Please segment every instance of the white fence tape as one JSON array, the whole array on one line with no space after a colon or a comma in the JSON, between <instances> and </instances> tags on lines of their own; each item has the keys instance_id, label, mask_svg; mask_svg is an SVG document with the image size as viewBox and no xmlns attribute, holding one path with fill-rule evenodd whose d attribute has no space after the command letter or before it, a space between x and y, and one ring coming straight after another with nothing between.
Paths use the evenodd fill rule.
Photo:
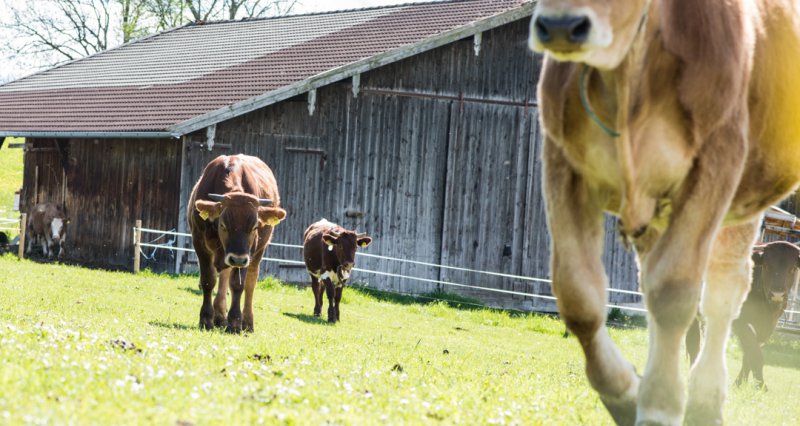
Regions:
<instances>
[{"instance_id":1,"label":"white fence tape","mask_svg":"<svg viewBox=\"0 0 800 426\"><path fill-rule=\"evenodd\" d=\"M554 301L557 299L553 296L545 295L471 285L384 272L358 268L354 268L355 271L382 276L386 276L434 284L463 288L535 298ZM479 270L397 258L365 253L357 253L358 256L403 263L472 273L507 278L521 281L538 282L550 284L551 280L547 279L523 276ZM194 249L148 243L140 243L142 247L162 248L169 250L188 252L194 252ZM191 237L191 234L144 228L139 229L144 233L156 233L162 236L169 235L176 236ZM647 313L645 309L639 307L607 304L607 307L636 312ZM304 265L303 261L264 257L262 260L295 265ZM635 295L641 297L645 296L640 292L618 289L607 288L607 292ZM272 242L270 246L286 248L302 249L302 246L298 245ZM784 314L799 315L800 311L786 310ZM784 324L789 323L785 319Z\"/></svg>"}]
</instances>

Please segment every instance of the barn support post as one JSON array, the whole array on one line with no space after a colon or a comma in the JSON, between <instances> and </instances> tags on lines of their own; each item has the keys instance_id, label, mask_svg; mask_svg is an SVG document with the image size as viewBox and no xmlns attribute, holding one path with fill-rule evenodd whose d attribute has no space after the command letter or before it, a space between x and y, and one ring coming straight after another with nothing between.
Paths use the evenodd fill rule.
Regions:
<instances>
[{"instance_id":1,"label":"barn support post","mask_svg":"<svg viewBox=\"0 0 800 426\"><path fill-rule=\"evenodd\" d=\"M26 238L27 220L27 214L22 212L20 221L19 240L18 255L19 259L24 259L25 242Z\"/></svg>"},{"instance_id":2,"label":"barn support post","mask_svg":"<svg viewBox=\"0 0 800 426\"><path fill-rule=\"evenodd\" d=\"M38 204L39 202L39 165L35 166L34 183L34 205Z\"/></svg>"},{"instance_id":3,"label":"barn support post","mask_svg":"<svg viewBox=\"0 0 800 426\"><path fill-rule=\"evenodd\" d=\"M134 236L134 259L133 270L134 274L138 274L140 272L141 232L142 222L140 219L135 221Z\"/></svg>"}]
</instances>

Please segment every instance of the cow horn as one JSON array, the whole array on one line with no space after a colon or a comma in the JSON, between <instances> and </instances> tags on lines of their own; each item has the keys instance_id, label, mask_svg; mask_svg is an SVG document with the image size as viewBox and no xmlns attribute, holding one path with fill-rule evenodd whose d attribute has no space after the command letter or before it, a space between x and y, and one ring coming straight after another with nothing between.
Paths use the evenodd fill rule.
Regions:
<instances>
[{"instance_id":1,"label":"cow horn","mask_svg":"<svg viewBox=\"0 0 800 426\"><path fill-rule=\"evenodd\" d=\"M329 234L335 238L339 238L341 234L341 233L336 231L335 229L331 229L329 232Z\"/></svg>"},{"instance_id":2,"label":"cow horn","mask_svg":"<svg viewBox=\"0 0 800 426\"><path fill-rule=\"evenodd\" d=\"M357 233L356 237L358 238L362 238L367 236L368 234L365 232L361 233Z\"/></svg>"},{"instance_id":3,"label":"cow horn","mask_svg":"<svg viewBox=\"0 0 800 426\"><path fill-rule=\"evenodd\" d=\"M209 193L208 196L210 200L217 202L221 202L225 199L224 195L217 194L213 194Z\"/></svg>"},{"instance_id":4,"label":"cow horn","mask_svg":"<svg viewBox=\"0 0 800 426\"><path fill-rule=\"evenodd\" d=\"M260 206L270 206L273 204L273 200L269 199L259 199L258 201Z\"/></svg>"}]
</instances>

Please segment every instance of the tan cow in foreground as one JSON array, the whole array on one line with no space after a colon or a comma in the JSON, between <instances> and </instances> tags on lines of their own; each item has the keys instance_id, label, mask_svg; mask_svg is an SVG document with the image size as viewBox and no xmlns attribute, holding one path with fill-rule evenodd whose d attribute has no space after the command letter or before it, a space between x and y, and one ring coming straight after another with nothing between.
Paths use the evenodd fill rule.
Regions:
<instances>
[{"instance_id":1,"label":"tan cow in foreground","mask_svg":"<svg viewBox=\"0 0 800 426\"><path fill-rule=\"evenodd\" d=\"M200 269L200 286L203 291L203 302L200 313L200 327L210 329L216 326L227 326L227 332L253 331L253 295L259 272L259 265L276 225L285 218L286 212L281 208L277 184L272 172L260 158L239 154L234 156L219 156L208 164L192 192L187 210L190 229ZM218 271L220 284L212 306L211 295L216 283ZM230 311L227 311L226 294L230 286L232 297ZM245 291L244 312L240 311L240 296Z\"/></svg>"},{"instance_id":2,"label":"tan cow in foreground","mask_svg":"<svg viewBox=\"0 0 800 426\"><path fill-rule=\"evenodd\" d=\"M675 425L686 423L705 425L721 423L727 373L724 357L728 334L749 288L752 264L749 256L763 211L795 189L800 175L800 12L795 0L539 0L531 23L530 48L547 55L538 89L544 138L544 188L552 247L551 273L561 315L584 349L588 379L618 424ZM641 378L612 342L605 327L607 278L602 265L604 210L618 215L622 232L637 250L641 284L649 314L650 348L648 361ZM699 306L707 321L707 335L700 354L690 373L688 406L680 373L681 342Z\"/></svg>"}]
</instances>

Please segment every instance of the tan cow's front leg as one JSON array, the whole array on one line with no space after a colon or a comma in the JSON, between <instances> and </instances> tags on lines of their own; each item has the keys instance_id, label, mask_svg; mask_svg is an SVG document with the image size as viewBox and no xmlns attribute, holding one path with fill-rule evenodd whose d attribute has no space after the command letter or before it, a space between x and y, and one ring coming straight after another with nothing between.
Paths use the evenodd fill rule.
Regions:
<instances>
[{"instance_id":1,"label":"tan cow's front leg","mask_svg":"<svg viewBox=\"0 0 800 426\"><path fill-rule=\"evenodd\" d=\"M747 296L752 276L751 250L759 229L760 217L748 223L721 229L715 240L706 276L706 281L701 301L701 310L706 319L706 331L701 353L690 374L689 401L686 416L686 423L694 425L710 425L722 423L722 406L725 398L727 373L725 353L732 322L738 317L742 305Z\"/></svg>"},{"instance_id":2,"label":"tan cow's front leg","mask_svg":"<svg viewBox=\"0 0 800 426\"><path fill-rule=\"evenodd\" d=\"M693 168L685 179L681 193L676 197L669 226L642 259L641 280L649 315L650 346L648 360L641 386L637 411L637 425L680 425L683 421L685 401L684 389L679 372L682 344L688 328L697 313L701 287L713 241L730 204L741 176L745 155L745 143L742 125L738 122L718 128L705 141L698 154Z\"/></svg>"},{"instance_id":3,"label":"tan cow's front leg","mask_svg":"<svg viewBox=\"0 0 800 426\"><path fill-rule=\"evenodd\" d=\"M604 201L599 190L589 187L584 179L569 166L562 153L550 140L546 140L544 149L545 169L545 191L548 223L552 242L551 265L553 290L557 298L558 309L569 330L578 338L586 357L586 373L590 382L616 422L621 425L633 424L635 417L639 379L631 363L625 360L611 339L606 328L607 278L601 260L604 236L603 217Z\"/></svg>"}]
</instances>

